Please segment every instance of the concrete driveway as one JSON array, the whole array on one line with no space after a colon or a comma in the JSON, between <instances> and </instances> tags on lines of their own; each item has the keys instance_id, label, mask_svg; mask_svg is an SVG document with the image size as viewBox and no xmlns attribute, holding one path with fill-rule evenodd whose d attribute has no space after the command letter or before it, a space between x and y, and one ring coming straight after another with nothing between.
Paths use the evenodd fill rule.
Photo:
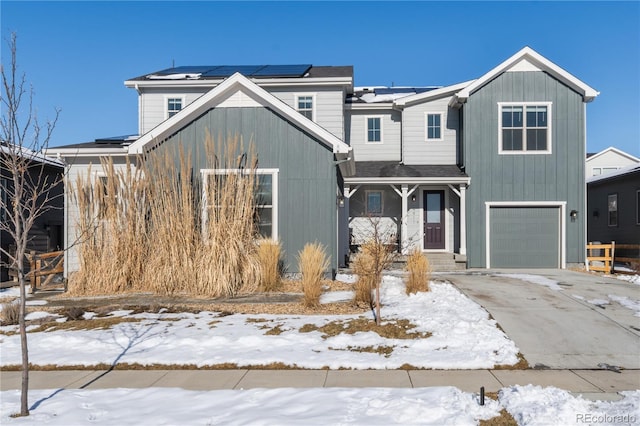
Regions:
<instances>
[{"instance_id":1,"label":"concrete driveway","mask_svg":"<svg viewBox=\"0 0 640 426\"><path fill-rule=\"evenodd\" d=\"M444 279L456 285L460 290L487 310L519 348L531 367L561 369L599 369L598 364L607 364L632 369L640 369L640 317L633 314L640 315L640 286L612 278L565 270L473 270L462 273L449 273L434 275L433 279ZM635 310L624 306L635 303ZM638 378L638 388L640 388L640 372Z\"/></svg>"}]
</instances>

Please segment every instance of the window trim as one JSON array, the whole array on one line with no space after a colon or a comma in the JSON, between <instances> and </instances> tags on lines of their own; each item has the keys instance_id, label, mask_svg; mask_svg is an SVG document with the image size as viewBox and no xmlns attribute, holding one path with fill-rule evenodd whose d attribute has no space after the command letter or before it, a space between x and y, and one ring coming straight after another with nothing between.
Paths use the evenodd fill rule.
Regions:
<instances>
[{"instance_id":1,"label":"window trim","mask_svg":"<svg viewBox=\"0 0 640 426\"><path fill-rule=\"evenodd\" d=\"M611 193L607 195L607 221L608 227L618 227L619 225L619 218L618 214L619 210L618 205L619 207L619 202L618 193ZM611 197L615 197L615 210L610 209L612 208L610 203ZM616 212L615 219L615 223L612 224L611 215L614 210Z\"/></svg>"},{"instance_id":2,"label":"window trim","mask_svg":"<svg viewBox=\"0 0 640 426\"><path fill-rule=\"evenodd\" d=\"M539 155L552 154L552 124L553 120L552 109L552 102L498 102L498 155ZM502 121L502 108L506 106L523 106L523 150L518 151L510 150L503 150L502 139L503 130ZM526 123L526 108L532 106L545 106L547 109L547 150L526 150L526 132L527 128Z\"/></svg>"},{"instance_id":3,"label":"window trim","mask_svg":"<svg viewBox=\"0 0 640 426\"><path fill-rule=\"evenodd\" d=\"M316 93L306 93L302 92L304 93L298 93L295 95L294 106L296 110L302 114L300 109L299 108L299 99L303 97L311 97L312 106L311 107L311 120L316 123L316 104L317 106L316 99Z\"/></svg>"},{"instance_id":4,"label":"window trim","mask_svg":"<svg viewBox=\"0 0 640 426\"><path fill-rule=\"evenodd\" d=\"M436 141L444 141L443 126L444 112L425 112L425 123L424 127L425 131L425 141L429 142ZM429 138L429 120L428 122L429 115L436 115L440 116L440 122L439 126L440 132L440 138Z\"/></svg>"},{"instance_id":5,"label":"window trim","mask_svg":"<svg viewBox=\"0 0 640 426\"><path fill-rule=\"evenodd\" d=\"M278 192L278 182L279 168L258 168L249 172L258 175L272 174L272 202L271 206L272 210L272 234L270 238L276 241L279 239L278 220L278 207L279 203ZM207 177L211 175L225 175L235 173L244 172L244 170L238 169L201 169L200 171L202 179L202 216L203 230L206 229L206 224L208 219L207 214L207 209L208 205L207 201L208 185L208 181Z\"/></svg>"},{"instance_id":6,"label":"window trim","mask_svg":"<svg viewBox=\"0 0 640 426\"><path fill-rule=\"evenodd\" d=\"M380 190L365 190L365 213L367 216L371 216L382 217L384 210L384 191ZM371 212L369 209L369 195L376 193L380 195L380 212Z\"/></svg>"},{"instance_id":7,"label":"window trim","mask_svg":"<svg viewBox=\"0 0 640 426\"><path fill-rule=\"evenodd\" d=\"M185 97L184 95L165 95L164 98L164 116L165 120L171 117L169 109L169 100L175 99L179 99L181 102L181 108L178 112L177 110L174 115L178 113L183 110L186 106Z\"/></svg>"},{"instance_id":8,"label":"window trim","mask_svg":"<svg viewBox=\"0 0 640 426\"><path fill-rule=\"evenodd\" d=\"M602 176L616 171L620 169L622 167L618 166L593 166L591 169L591 176ZM595 169L600 171L599 175L594 174ZM608 173L603 173L604 169L612 169L607 172Z\"/></svg>"},{"instance_id":9,"label":"window trim","mask_svg":"<svg viewBox=\"0 0 640 426\"><path fill-rule=\"evenodd\" d=\"M364 117L365 136L364 134L365 144L382 144L384 140L383 135L383 115L368 115ZM368 124L370 119L375 119L379 119L380 127L379 126L380 140L378 141L369 141L369 128Z\"/></svg>"},{"instance_id":10,"label":"window trim","mask_svg":"<svg viewBox=\"0 0 640 426\"><path fill-rule=\"evenodd\" d=\"M640 189L638 190L636 190L636 225L640 226Z\"/></svg>"}]
</instances>

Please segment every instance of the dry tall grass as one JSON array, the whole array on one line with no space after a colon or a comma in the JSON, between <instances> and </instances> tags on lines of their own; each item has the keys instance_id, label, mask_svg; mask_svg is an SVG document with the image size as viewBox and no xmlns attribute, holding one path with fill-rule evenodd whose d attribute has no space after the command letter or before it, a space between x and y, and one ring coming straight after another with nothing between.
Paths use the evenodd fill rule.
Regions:
<instances>
[{"instance_id":1,"label":"dry tall grass","mask_svg":"<svg viewBox=\"0 0 640 426\"><path fill-rule=\"evenodd\" d=\"M0 325L6 326L9 325L17 325L19 321L20 315L20 307L19 303L11 302L7 302L2 304L0 312Z\"/></svg>"},{"instance_id":2,"label":"dry tall grass","mask_svg":"<svg viewBox=\"0 0 640 426\"><path fill-rule=\"evenodd\" d=\"M431 269L428 258L423 253L418 250L413 250L409 255L407 259L406 269L409 274L406 283L406 294L408 295L413 293L430 291L429 282L431 273Z\"/></svg>"},{"instance_id":3,"label":"dry tall grass","mask_svg":"<svg viewBox=\"0 0 640 426\"><path fill-rule=\"evenodd\" d=\"M329 260L325 253L325 249L321 244L317 243L307 243L298 256L298 264L302 277L303 302L304 306L312 308L318 307L320 303L320 297L322 293L322 279L329 266Z\"/></svg>"},{"instance_id":4,"label":"dry tall grass","mask_svg":"<svg viewBox=\"0 0 640 426\"><path fill-rule=\"evenodd\" d=\"M281 290L282 285L281 276L282 254L281 242L270 239L264 239L259 241L258 242L258 256L261 269L260 285L259 286L260 291L264 291L268 292Z\"/></svg>"},{"instance_id":5,"label":"dry tall grass","mask_svg":"<svg viewBox=\"0 0 640 426\"><path fill-rule=\"evenodd\" d=\"M128 163L125 168L116 168L110 159L101 164L105 177L98 177L90 172L77 180L74 196L79 208L78 230L82 243L80 249L80 271L72 276L68 287L71 294L109 294L127 291L149 291L161 294L184 293L205 296L227 296L255 290L260 277L260 268L255 241L257 231L254 221L256 206L255 195L255 162L252 150L246 151L237 136L217 145L207 136L206 147L206 173L195 172L191 153L162 146L138 161L138 168Z\"/></svg>"},{"instance_id":6,"label":"dry tall grass","mask_svg":"<svg viewBox=\"0 0 640 426\"><path fill-rule=\"evenodd\" d=\"M355 257L351 264L352 270L358 277L355 286L354 304L358 305L358 304L363 303L371 306L373 302L372 291L374 287L374 261L370 254L365 251L360 251Z\"/></svg>"}]
</instances>

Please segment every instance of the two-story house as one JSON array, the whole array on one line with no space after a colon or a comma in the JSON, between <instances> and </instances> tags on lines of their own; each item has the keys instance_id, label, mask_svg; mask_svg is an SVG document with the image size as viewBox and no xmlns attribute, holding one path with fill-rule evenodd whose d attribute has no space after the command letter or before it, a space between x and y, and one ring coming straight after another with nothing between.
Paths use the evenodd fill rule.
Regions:
<instances>
[{"instance_id":1,"label":"two-story house","mask_svg":"<svg viewBox=\"0 0 640 426\"><path fill-rule=\"evenodd\" d=\"M255 142L260 173L270 176L273 203L267 234L283 242L288 270L295 271L294 255L307 242L320 241L329 248L334 269L346 263L351 247L367 238L375 226L405 252L415 247L427 253L444 253L466 262L467 267L564 267L585 262L585 105L599 93L527 46L479 78L446 87L388 88L378 87L354 88L352 67L282 66L228 66L178 67L147 74L124 82L139 93L139 136L101 141L50 149L71 164L70 176L105 154L121 160L164 146L183 146L195 153L208 133L218 138L234 133ZM67 208L68 229L73 232L73 206ZM72 259L66 263L72 271L77 262Z\"/></svg>"}]
</instances>

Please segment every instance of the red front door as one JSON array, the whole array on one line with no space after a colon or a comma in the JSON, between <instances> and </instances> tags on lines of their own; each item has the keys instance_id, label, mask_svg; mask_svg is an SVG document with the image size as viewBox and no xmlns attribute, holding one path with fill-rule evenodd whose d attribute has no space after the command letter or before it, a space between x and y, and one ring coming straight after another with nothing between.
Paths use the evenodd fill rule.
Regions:
<instances>
[{"instance_id":1,"label":"red front door","mask_svg":"<svg viewBox=\"0 0 640 426\"><path fill-rule=\"evenodd\" d=\"M424 191L423 195L424 205L424 249L445 249L445 243L444 202L444 191Z\"/></svg>"}]
</instances>

